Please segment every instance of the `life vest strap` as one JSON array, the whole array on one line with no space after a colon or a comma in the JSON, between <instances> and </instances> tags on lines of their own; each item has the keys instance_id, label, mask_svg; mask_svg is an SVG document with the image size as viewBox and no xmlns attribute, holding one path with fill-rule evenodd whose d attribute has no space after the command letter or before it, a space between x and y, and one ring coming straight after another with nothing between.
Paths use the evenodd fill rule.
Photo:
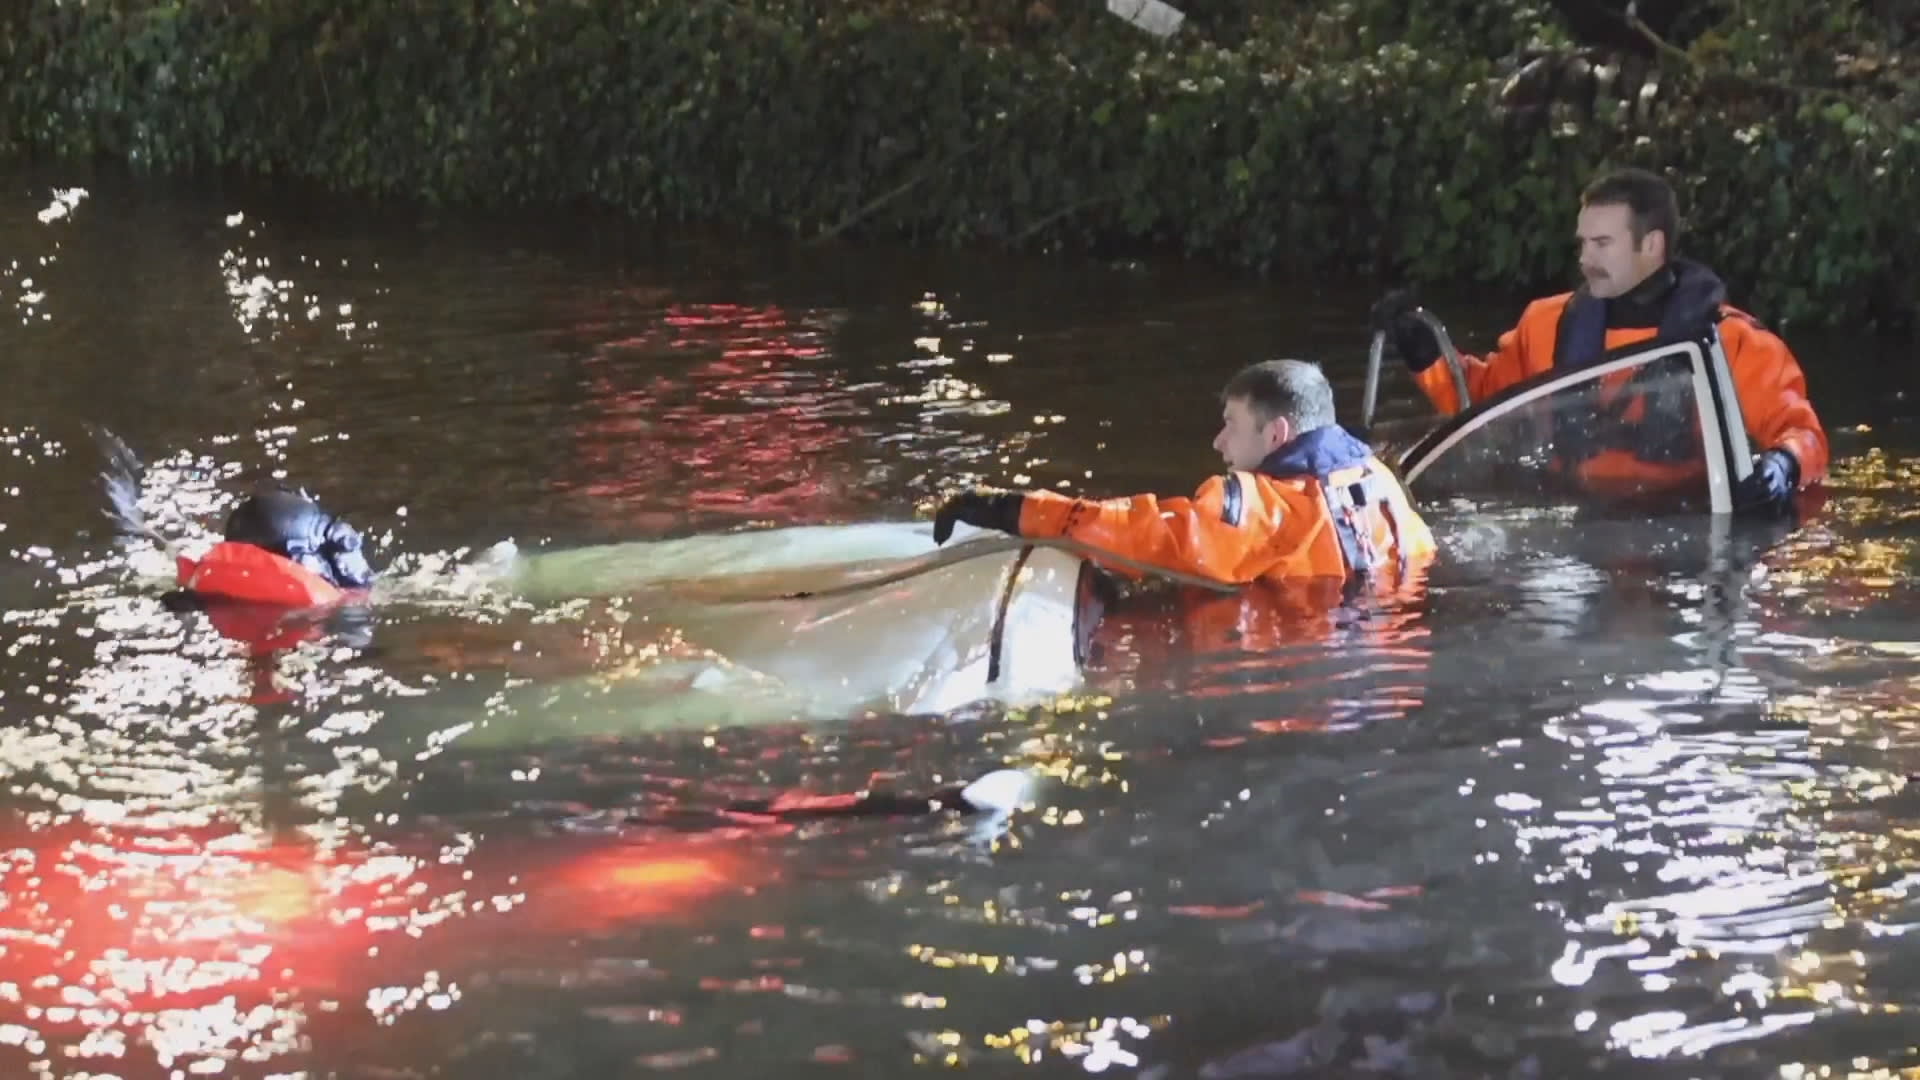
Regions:
<instances>
[{"instance_id":1,"label":"life vest strap","mask_svg":"<svg viewBox=\"0 0 1920 1080\"><path fill-rule=\"evenodd\" d=\"M1375 543L1371 514L1378 513L1387 525L1397 550L1402 547L1399 524L1392 512L1393 498L1381 472L1372 462L1333 471L1321 478L1321 488L1350 578L1368 577L1383 558Z\"/></svg>"}]
</instances>

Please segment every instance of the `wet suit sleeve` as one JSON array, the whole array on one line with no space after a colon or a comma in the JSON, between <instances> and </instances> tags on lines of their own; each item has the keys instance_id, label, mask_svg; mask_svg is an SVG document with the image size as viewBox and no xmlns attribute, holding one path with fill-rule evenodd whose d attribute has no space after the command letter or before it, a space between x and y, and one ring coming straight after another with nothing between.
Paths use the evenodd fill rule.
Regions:
<instances>
[{"instance_id":1,"label":"wet suit sleeve","mask_svg":"<svg viewBox=\"0 0 1920 1080\"><path fill-rule=\"evenodd\" d=\"M1529 355L1522 329L1536 316L1535 307L1549 301L1537 301L1522 315L1519 325L1501 335L1494 351L1480 357L1462 353L1468 392L1473 401L1481 401L1549 366L1552 357L1537 358ZM1413 373L1415 381L1441 414L1450 416L1462 410L1451 374L1435 343L1433 362Z\"/></svg>"},{"instance_id":2,"label":"wet suit sleeve","mask_svg":"<svg viewBox=\"0 0 1920 1080\"><path fill-rule=\"evenodd\" d=\"M1807 396L1804 371L1782 338L1744 319L1728 318L1722 322L1722 336L1741 409L1756 452L1778 448L1792 453L1800 468L1800 485L1804 487L1824 479L1830 455L1828 438Z\"/></svg>"},{"instance_id":3,"label":"wet suit sleeve","mask_svg":"<svg viewBox=\"0 0 1920 1080\"><path fill-rule=\"evenodd\" d=\"M1022 535L1033 537L1065 537L1156 566L1231 583L1253 581L1272 559L1254 557L1268 547L1280 523L1280 507L1266 505L1251 474L1236 473L1208 479L1191 498L1144 495L1096 501L1069 498L1050 492L1030 492L1025 499L1019 524Z\"/></svg>"}]
</instances>

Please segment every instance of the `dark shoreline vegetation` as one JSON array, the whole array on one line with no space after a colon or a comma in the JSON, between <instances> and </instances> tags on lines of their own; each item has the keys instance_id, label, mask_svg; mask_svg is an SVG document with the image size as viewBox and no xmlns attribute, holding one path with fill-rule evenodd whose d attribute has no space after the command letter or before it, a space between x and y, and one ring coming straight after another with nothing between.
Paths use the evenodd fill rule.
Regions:
<instances>
[{"instance_id":1,"label":"dark shoreline vegetation","mask_svg":"<svg viewBox=\"0 0 1920 1080\"><path fill-rule=\"evenodd\" d=\"M1171 252L1259 272L1521 290L1560 288L1570 275L1570 226L1580 186L1602 164L1661 167L1680 185L1688 231L1683 246L1727 277L1736 301L1776 326L1911 334L1920 314L1920 6L1912 0L1658 2L1614 0L1184 0L1188 24L1163 41L1107 13L1099 0L477 0L460 3L89 0L0 0L0 158L111 164L154 176L247 175L385 201L479 208L592 208L657 222L724 222L814 239L857 237L1114 256Z\"/></svg>"}]
</instances>

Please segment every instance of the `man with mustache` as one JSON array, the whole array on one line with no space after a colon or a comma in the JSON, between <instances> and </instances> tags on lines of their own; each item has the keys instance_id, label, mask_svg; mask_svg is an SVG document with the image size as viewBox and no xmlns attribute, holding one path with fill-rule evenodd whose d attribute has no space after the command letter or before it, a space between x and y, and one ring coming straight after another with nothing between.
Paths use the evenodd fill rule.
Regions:
<instances>
[{"instance_id":1,"label":"man with mustache","mask_svg":"<svg viewBox=\"0 0 1920 1080\"><path fill-rule=\"evenodd\" d=\"M1469 395L1477 402L1549 369L1572 370L1598 361L1609 351L1656 340L1687 340L1716 324L1751 440L1761 449L1752 472L1735 491L1736 510L1782 511L1791 505L1796 491L1824 480L1829 454L1828 439L1808 399L1803 371L1786 343L1748 314L1726 303L1725 284L1706 266L1676 256L1680 222L1675 194L1664 178L1640 169L1621 169L1600 176L1584 191L1577 226L1582 287L1530 303L1513 330L1501 335L1495 351L1483 357L1464 357ZM1429 400L1445 415L1462 407L1432 331L1413 314L1419 306L1407 291L1395 290L1373 306L1372 327L1390 335ZM1662 451L1674 433L1649 431L1639 461L1614 462L1606 472L1634 472L1647 484L1685 482L1672 454Z\"/></svg>"}]
</instances>

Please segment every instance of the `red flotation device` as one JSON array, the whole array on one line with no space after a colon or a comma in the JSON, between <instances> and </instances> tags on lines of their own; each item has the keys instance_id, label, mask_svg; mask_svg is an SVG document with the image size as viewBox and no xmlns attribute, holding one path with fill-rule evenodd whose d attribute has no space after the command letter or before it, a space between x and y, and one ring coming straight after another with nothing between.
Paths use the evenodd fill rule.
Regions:
<instances>
[{"instance_id":1,"label":"red flotation device","mask_svg":"<svg viewBox=\"0 0 1920 1080\"><path fill-rule=\"evenodd\" d=\"M217 602L205 610L217 633L248 646L253 659L253 687L247 701L256 705L291 701L293 696L274 685L273 656L318 636L318 624L311 619L288 618L297 612L329 607L345 598L346 592L294 561L251 544L223 540L198 560L177 556L178 582L182 589Z\"/></svg>"},{"instance_id":2,"label":"red flotation device","mask_svg":"<svg viewBox=\"0 0 1920 1080\"><path fill-rule=\"evenodd\" d=\"M287 558L248 543L222 541L197 560L177 556L179 585L186 591L220 603L208 605L207 612L217 631L227 638L248 644L258 654L288 649L318 634L313 620L287 618L294 613L329 607L344 599L347 593L312 571Z\"/></svg>"},{"instance_id":3,"label":"red flotation device","mask_svg":"<svg viewBox=\"0 0 1920 1080\"><path fill-rule=\"evenodd\" d=\"M295 609L321 607L343 599L344 591L296 562L251 544L224 540L216 545L197 561L178 555L178 581L181 588L202 596Z\"/></svg>"}]
</instances>

